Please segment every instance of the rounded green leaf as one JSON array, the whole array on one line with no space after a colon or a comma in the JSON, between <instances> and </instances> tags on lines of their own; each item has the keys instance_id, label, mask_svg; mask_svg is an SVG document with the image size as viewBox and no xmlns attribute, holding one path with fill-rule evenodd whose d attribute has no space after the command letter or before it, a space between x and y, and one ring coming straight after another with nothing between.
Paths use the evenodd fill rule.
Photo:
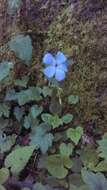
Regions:
<instances>
[{"instance_id":1,"label":"rounded green leaf","mask_svg":"<svg viewBox=\"0 0 107 190\"><path fill-rule=\"evenodd\" d=\"M70 95L68 98L68 104L77 104L79 100L79 97L75 95Z\"/></svg>"},{"instance_id":2,"label":"rounded green leaf","mask_svg":"<svg viewBox=\"0 0 107 190\"><path fill-rule=\"evenodd\" d=\"M44 155L52 145L52 143L54 138L53 134L48 132L46 127L47 127L44 123L44 127L41 127L40 125L32 130L31 134L30 135L30 144L32 145L36 145L41 150Z\"/></svg>"},{"instance_id":3,"label":"rounded green leaf","mask_svg":"<svg viewBox=\"0 0 107 190\"><path fill-rule=\"evenodd\" d=\"M0 171L0 184L2 184L8 179L9 175L9 170L6 168L1 168Z\"/></svg>"},{"instance_id":4,"label":"rounded green leaf","mask_svg":"<svg viewBox=\"0 0 107 190\"><path fill-rule=\"evenodd\" d=\"M62 117L62 121L66 124L70 123L73 119L73 115L68 113L69 114L67 114Z\"/></svg>"},{"instance_id":5,"label":"rounded green leaf","mask_svg":"<svg viewBox=\"0 0 107 190\"><path fill-rule=\"evenodd\" d=\"M11 172L17 174L23 169L24 169L24 168L31 156L35 148L35 146L24 146L26 147L21 147L14 150L6 157L5 162L5 167L10 168L11 168Z\"/></svg>"}]
</instances>

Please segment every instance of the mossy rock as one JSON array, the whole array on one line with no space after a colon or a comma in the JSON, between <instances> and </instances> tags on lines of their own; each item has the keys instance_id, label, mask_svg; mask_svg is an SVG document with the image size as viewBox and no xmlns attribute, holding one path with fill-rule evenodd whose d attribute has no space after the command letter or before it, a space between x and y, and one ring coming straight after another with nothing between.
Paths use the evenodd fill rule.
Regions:
<instances>
[{"instance_id":1,"label":"mossy rock","mask_svg":"<svg viewBox=\"0 0 107 190\"><path fill-rule=\"evenodd\" d=\"M107 33L106 35L107 27L107 15L105 11L106 5L104 6L105 1L99 1L100 13L97 7L94 13L94 15L91 9L88 17L88 11L87 14L87 18L81 15L86 7L87 3L92 3L93 8L95 4L95 0L92 2L92 0L85 1L77 1L78 5L72 4L64 11L58 16L56 21L50 26L50 30L48 32L48 38L45 42L45 47L47 47L47 50L61 50L65 53L71 58L75 59L76 63L69 71L67 78L64 84L64 96L71 94L75 94L80 96L80 102L77 106L75 110L78 114L80 119L82 123L92 120L96 123L96 127L100 126L105 128L107 125L107 63L106 65L107 57ZM88 6L87 9L89 11Z\"/></svg>"}]
</instances>

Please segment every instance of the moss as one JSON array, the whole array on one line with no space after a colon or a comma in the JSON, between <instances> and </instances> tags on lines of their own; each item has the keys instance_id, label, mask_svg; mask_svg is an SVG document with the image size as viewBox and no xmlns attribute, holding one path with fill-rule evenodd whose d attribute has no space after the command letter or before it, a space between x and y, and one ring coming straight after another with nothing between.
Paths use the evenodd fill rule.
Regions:
<instances>
[{"instance_id":1,"label":"moss","mask_svg":"<svg viewBox=\"0 0 107 190\"><path fill-rule=\"evenodd\" d=\"M76 108L75 112L77 112L82 123L84 123L87 121L93 120L96 122L96 126L100 126L107 127L107 103L106 99L107 91L107 67L106 63L107 57L106 52L107 46L107 42L106 33L107 25L106 21L107 19L107 15L103 13L103 12L90 20L78 20L78 18L74 17L72 13L71 7L68 7L65 11L60 14L55 22L50 26L50 30L48 32L48 38L45 42L45 47L47 47L47 50L61 50L67 54L71 58L75 59L77 63L71 68L70 68L67 79L64 83L64 96L71 94L76 94L80 96L80 102Z\"/></svg>"},{"instance_id":2,"label":"moss","mask_svg":"<svg viewBox=\"0 0 107 190\"><path fill-rule=\"evenodd\" d=\"M82 123L84 123L87 121L94 120L97 126L107 126L107 97L106 99L107 91L107 68L106 63L107 57L106 53L107 45L106 30L107 32L107 15L103 9L104 5L105 0L94 0L78 1L78 6L74 7L74 11L71 6L65 5L61 13L61 6L58 7L56 12L53 11L53 4L49 3L46 8L42 4L42 0L41 0L39 5L37 1L32 8L31 14L29 17L29 12L23 16L19 23L19 27L21 31L26 31L32 36L34 50L33 55L33 65L30 72L25 69L21 69L21 64L19 64L20 60L16 61L13 55L6 53L7 58L12 58L13 62L15 60L16 66L15 73L17 77L22 74L21 70L26 72L24 74L29 72L35 77L36 83L42 83L42 76L37 74L41 72L41 59L45 50L57 51L61 50L68 55L69 58L73 58L75 60L76 64L70 67L68 75L66 80L63 85L64 87L64 95L65 97L71 94L76 94L80 96L80 102L77 106L75 110L79 117ZM92 11L92 7L88 9L88 4L94 2L94 6L96 1L100 2L101 10L99 14L99 11L95 12L99 7L95 9L94 14ZM6 54L3 53L0 58L2 59ZM50 14L52 19L53 20L49 21ZM38 10L38 15L36 14L35 10ZM87 17L84 16L86 13ZM47 24L47 27L44 25ZM43 6L41 9L41 5ZM57 13L58 15L56 19Z\"/></svg>"}]
</instances>

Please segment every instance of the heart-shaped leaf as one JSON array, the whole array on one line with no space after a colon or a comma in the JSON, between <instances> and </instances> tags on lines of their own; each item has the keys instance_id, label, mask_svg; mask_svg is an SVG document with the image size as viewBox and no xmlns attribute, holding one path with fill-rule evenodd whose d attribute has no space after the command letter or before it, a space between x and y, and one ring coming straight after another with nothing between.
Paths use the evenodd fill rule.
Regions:
<instances>
[{"instance_id":1,"label":"heart-shaped leaf","mask_svg":"<svg viewBox=\"0 0 107 190\"><path fill-rule=\"evenodd\" d=\"M43 113L41 117L42 117L42 120L48 124L53 127L53 129L58 127L63 124L63 122L61 118L60 119L58 115L52 115L47 113Z\"/></svg>"},{"instance_id":2,"label":"heart-shaped leaf","mask_svg":"<svg viewBox=\"0 0 107 190\"><path fill-rule=\"evenodd\" d=\"M61 179L65 177L66 177L67 173L68 173L68 169L72 167L72 162L69 157L65 156L61 156L60 154L56 154L48 156L45 160L45 166L50 174L55 177Z\"/></svg>"},{"instance_id":3,"label":"heart-shaped leaf","mask_svg":"<svg viewBox=\"0 0 107 190\"><path fill-rule=\"evenodd\" d=\"M54 138L52 134L52 133L47 132L47 128L45 127L48 127L44 124L44 127L40 126L43 125L42 123L41 125L33 129L31 134L30 137L31 141L30 143L31 145L35 145L39 148L40 148L43 154L45 154L47 152L48 148L52 146L52 143Z\"/></svg>"},{"instance_id":4,"label":"heart-shaped leaf","mask_svg":"<svg viewBox=\"0 0 107 190\"><path fill-rule=\"evenodd\" d=\"M83 128L79 126L75 128L71 128L67 130L67 137L69 138L77 145L79 141L80 140L82 135L83 135Z\"/></svg>"},{"instance_id":5,"label":"heart-shaped leaf","mask_svg":"<svg viewBox=\"0 0 107 190\"><path fill-rule=\"evenodd\" d=\"M64 156L70 156L72 153L74 146L70 143L67 144L63 143L60 145L60 153Z\"/></svg>"},{"instance_id":6,"label":"heart-shaped leaf","mask_svg":"<svg viewBox=\"0 0 107 190\"><path fill-rule=\"evenodd\" d=\"M34 101L34 100L38 101L42 99L41 94L41 89L37 87L32 87L34 86L28 88L28 89L20 91L21 92L17 93L17 97L19 105L23 105L29 102L30 101Z\"/></svg>"}]
</instances>

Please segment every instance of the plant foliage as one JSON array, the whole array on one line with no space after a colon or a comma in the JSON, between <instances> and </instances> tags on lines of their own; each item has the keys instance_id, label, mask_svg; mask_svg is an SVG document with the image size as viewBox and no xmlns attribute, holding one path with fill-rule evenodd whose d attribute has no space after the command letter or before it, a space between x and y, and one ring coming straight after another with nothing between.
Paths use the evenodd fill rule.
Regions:
<instances>
[{"instance_id":1,"label":"plant foliage","mask_svg":"<svg viewBox=\"0 0 107 190\"><path fill-rule=\"evenodd\" d=\"M32 57L32 42L30 36L26 36L19 34L21 35L18 35L11 39L8 43L9 47L12 52L13 50L17 57L18 57L22 60L26 62L24 63L28 64L30 61Z\"/></svg>"},{"instance_id":2,"label":"plant foliage","mask_svg":"<svg viewBox=\"0 0 107 190\"><path fill-rule=\"evenodd\" d=\"M100 130L95 124L95 122L100 116L93 113L92 121L82 122L83 112L82 107L78 117L77 111L79 102L81 102L84 91L82 85L80 87L81 93L79 94L76 89L71 95L69 89L73 84L71 80L68 84L69 78L69 72L71 72L72 67L75 67L71 73L75 73L75 80L79 79L78 70L81 67L79 63L75 64L75 60L68 60L69 56L62 52L63 46L61 42L59 50L52 47L53 52L52 53L46 51L44 55L40 55L44 48L49 49L42 44L38 44L36 40L47 37L46 32L43 36L39 24L36 23L38 19L34 19L33 22L37 28L29 28L27 22L24 15L22 21L25 19L27 31L18 33L17 27L15 25L16 34L9 36L9 41L5 44L6 48L0 47L0 54L2 55L0 58L0 190L12 189L25 190L103 190L107 190L107 129L102 127ZM18 20L20 26L20 22L18 19L18 14L29 15L29 13L33 16L38 15L37 7L40 8L39 12L44 11L42 17L46 14L45 10L51 6L51 1L38 1L6 0L6 6L9 17L9 23L13 18L15 23ZM35 50L35 47L40 47L43 46L40 52ZM63 92L63 87L67 85L67 93ZM59 24L58 29L59 31L61 27L61 35L64 29ZM78 50L79 52L88 50L83 48ZM83 79L86 77L83 71L81 73ZM65 6L66 2L65 0L61 5ZM89 77L90 85L93 79ZM35 6L35 12L31 11ZM39 6L45 2L41 8ZM75 49L77 52L76 43L75 45ZM102 113L101 118L105 117ZM65 11L63 17L67 14ZM6 54L4 53L4 49L6 49ZM24 26L22 22L22 29ZM84 36L84 43L86 39ZM81 35L85 35L83 32ZM98 98L98 104L100 101ZM87 107L89 106L87 101ZM24 11L24 6L26 7ZM78 29L78 34L80 33ZM71 62L74 64L69 64ZM72 83L70 87L68 86Z\"/></svg>"}]
</instances>

